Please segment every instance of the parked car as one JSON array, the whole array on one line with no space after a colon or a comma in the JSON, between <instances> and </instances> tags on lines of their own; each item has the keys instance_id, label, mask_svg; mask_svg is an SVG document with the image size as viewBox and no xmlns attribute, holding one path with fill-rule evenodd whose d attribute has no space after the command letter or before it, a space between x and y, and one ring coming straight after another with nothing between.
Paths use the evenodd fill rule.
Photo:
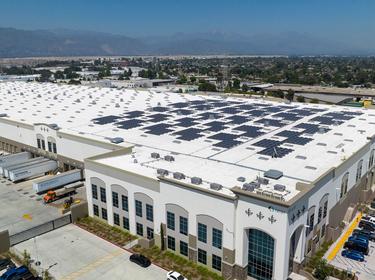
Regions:
<instances>
[{"instance_id":1,"label":"parked car","mask_svg":"<svg viewBox=\"0 0 375 280\"><path fill-rule=\"evenodd\" d=\"M368 255L369 250L368 246L363 246L362 244L351 241L346 241L344 245L344 249L348 249L357 251L362 253L366 255Z\"/></svg>"},{"instance_id":2,"label":"parked car","mask_svg":"<svg viewBox=\"0 0 375 280\"><path fill-rule=\"evenodd\" d=\"M9 267L13 267L15 266L13 262L9 259L0 259L0 271L5 269Z\"/></svg>"},{"instance_id":3,"label":"parked car","mask_svg":"<svg viewBox=\"0 0 375 280\"><path fill-rule=\"evenodd\" d=\"M167 280L189 280L183 276L179 273L175 271L169 271L167 274Z\"/></svg>"},{"instance_id":4,"label":"parked car","mask_svg":"<svg viewBox=\"0 0 375 280\"><path fill-rule=\"evenodd\" d=\"M0 278L0 280L12 280L16 278L18 276L22 276L28 273L29 273L29 269L25 266L21 266L17 268L15 267L9 268Z\"/></svg>"},{"instance_id":5,"label":"parked car","mask_svg":"<svg viewBox=\"0 0 375 280\"><path fill-rule=\"evenodd\" d=\"M358 261L362 262L364 261L364 257L363 253L353 250L343 250L342 252L342 256L348 258Z\"/></svg>"},{"instance_id":6,"label":"parked car","mask_svg":"<svg viewBox=\"0 0 375 280\"><path fill-rule=\"evenodd\" d=\"M373 232L375 232L375 226L374 224L370 222L365 220L361 220L359 223L359 227L366 230Z\"/></svg>"},{"instance_id":7,"label":"parked car","mask_svg":"<svg viewBox=\"0 0 375 280\"><path fill-rule=\"evenodd\" d=\"M365 246L368 246L369 245L369 241L367 237L353 235L349 237L348 240L351 241L359 243L361 243Z\"/></svg>"},{"instance_id":8,"label":"parked car","mask_svg":"<svg viewBox=\"0 0 375 280\"><path fill-rule=\"evenodd\" d=\"M375 241L375 233L373 233L370 231L362 229L356 229L353 231L353 235L356 235L365 236L371 241Z\"/></svg>"},{"instance_id":9,"label":"parked car","mask_svg":"<svg viewBox=\"0 0 375 280\"><path fill-rule=\"evenodd\" d=\"M130 261L131 261L145 268L151 265L151 261L146 257L140 254L132 254L130 257Z\"/></svg>"}]
</instances>

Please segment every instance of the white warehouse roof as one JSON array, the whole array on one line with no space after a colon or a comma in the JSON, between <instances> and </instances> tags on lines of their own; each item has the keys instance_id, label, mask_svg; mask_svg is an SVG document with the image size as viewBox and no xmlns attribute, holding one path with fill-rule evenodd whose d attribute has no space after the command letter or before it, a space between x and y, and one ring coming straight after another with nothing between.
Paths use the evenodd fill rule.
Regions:
<instances>
[{"instance_id":1,"label":"white warehouse roof","mask_svg":"<svg viewBox=\"0 0 375 280\"><path fill-rule=\"evenodd\" d=\"M273 183L286 185L285 201L298 192L295 187L296 182L311 183L331 168L338 165L366 144L375 133L375 112L371 110L344 107L295 103L286 104L260 100L229 97L183 94L157 90L123 90L66 85L14 82L0 84L0 114L7 114L8 119L31 124L38 123L57 124L61 131L109 143L108 138L120 137L126 141L119 146L137 145L133 150L133 156L128 155L99 159L102 163L144 174L151 177L158 177L157 170L161 168L173 172L180 172L186 175L186 182L193 176L201 177L207 183L217 183L223 185L222 191L231 196L230 188L243 185L237 177L244 177L246 182L251 182L259 175L270 169L282 171L284 176ZM176 159L171 162L159 159L150 161L152 152L158 152L161 156L171 155Z\"/></svg>"}]
</instances>

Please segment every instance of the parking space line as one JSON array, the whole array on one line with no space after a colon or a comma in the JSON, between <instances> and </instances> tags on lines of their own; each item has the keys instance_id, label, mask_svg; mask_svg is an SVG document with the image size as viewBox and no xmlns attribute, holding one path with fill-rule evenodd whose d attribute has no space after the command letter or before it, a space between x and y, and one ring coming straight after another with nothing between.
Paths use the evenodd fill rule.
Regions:
<instances>
[{"instance_id":1,"label":"parking space line","mask_svg":"<svg viewBox=\"0 0 375 280\"><path fill-rule=\"evenodd\" d=\"M62 280L72 280L77 279L84 274L88 273L93 270L98 268L97 267L99 266L109 262L110 261L114 258L124 253L124 251L120 249L119 249L103 257L101 257L90 263L78 270L62 278Z\"/></svg>"},{"instance_id":2,"label":"parking space line","mask_svg":"<svg viewBox=\"0 0 375 280\"><path fill-rule=\"evenodd\" d=\"M355 218L348 228L347 230L341 237L327 257L328 261L332 261L343 246L344 244L352 233L354 229L358 226L359 222L360 221L362 217L362 213L359 213Z\"/></svg>"}]
</instances>

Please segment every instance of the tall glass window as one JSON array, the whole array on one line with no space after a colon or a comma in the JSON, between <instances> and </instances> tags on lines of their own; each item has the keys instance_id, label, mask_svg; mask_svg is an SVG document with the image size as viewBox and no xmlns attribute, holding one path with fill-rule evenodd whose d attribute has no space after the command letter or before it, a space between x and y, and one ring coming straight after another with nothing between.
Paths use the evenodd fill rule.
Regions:
<instances>
[{"instance_id":1,"label":"tall glass window","mask_svg":"<svg viewBox=\"0 0 375 280\"><path fill-rule=\"evenodd\" d=\"M349 173L347 173L343 176L342 181L341 187L340 198L341 198L347 193L348 185Z\"/></svg>"},{"instance_id":2,"label":"tall glass window","mask_svg":"<svg viewBox=\"0 0 375 280\"><path fill-rule=\"evenodd\" d=\"M113 216L114 224L118 226L120 226L120 218L118 214L116 213L114 213Z\"/></svg>"},{"instance_id":3,"label":"tall glass window","mask_svg":"<svg viewBox=\"0 0 375 280\"><path fill-rule=\"evenodd\" d=\"M92 196L94 199L98 199L98 194L97 185L93 184L92 185Z\"/></svg>"},{"instance_id":4,"label":"tall glass window","mask_svg":"<svg viewBox=\"0 0 375 280\"><path fill-rule=\"evenodd\" d=\"M153 206L148 204L146 204L146 216L147 220L152 222L153 220Z\"/></svg>"},{"instance_id":5,"label":"tall glass window","mask_svg":"<svg viewBox=\"0 0 375 280\"><path fill-rule=\"evenodd\" d=\"M175 217L174 213L171 212L167 212L167 225L168 229L175 230Z\"/></svg>"},{"instance_id":6,"label":"tall glass window","mask_svg":"<svg viewBox=\"0 0 375 280\"><path fill-rule=\"evenodd\" d=\"M112 198L113 206L117 208L118 208L119 204L118 193L116 192L112 192Z\"/></svg>"},{"instance_id":7,"label":"tall glass window","mask_svg":"<svg viewBox=\"0 0 375 280\"><path fill-rule=\"evenodd\" d=\"M270 236L264 232L259 230L254 229L250 229L249 232L248 255L248 275L259 280L271 280L273 277L274 245L274 239Z\"/></svg>"},{"instance_id":8,"label":"tall glass window","mask_svg":"<svg viewBox=\"0 0 375 280\"><path fill-rule=\"evenodd\" d=\"M185 255L183 256L188 256L188 244L186 242L180 241L180 254Z\"/></svg>"},{"instance_id":9,"label":"tall glass window","mask_svg":"<svg viewBox=\"0 0 375 280\"><path fill-rule=\"evenodd\" d=\"M105 188L102 188L101 186L100 191L101 201L105 203L106 203L106 192Z\"/></svg>"},{"instance_id":10,"label":"tall glass window","mask_svg":"<svg viewBox=\"0 0 375 280\"><path fill-rule=\"evenodd\" d=\"M128 197L123 195L121 196L122 200L122 209L127 212L128 212Z\"/></svg>"},{"instance_id":11,"label":"tall glass window","mask_svg":"<svg viewBox=\"0 0 375 280\"><path fill-rule=\"evenodd\" d=\"M213 228L212 231L212 245L217 248L221 249L222 247L222 231L215 228Z\"/></svg>"},{"instance_id":12,"label":"tall glass window","mask_svg":"<svg viewBox=\"0 0 375 280\"><path fill-rule=\"evenodd\" d=\"M207 242L207 226L203 224L199 223L198 224L198 240L205 243Z\"/></svg>"},{"instance_id":13,"label":"tall glass window","mask_svg":"<svg viewBox=\"0 0 375 280\"><path fill-rule=\"evenodd\" d=\"M142 217L142 202L137 200L135 202L136 214L137 216Z\"/></svg>"},{"instance_id":14,"label":"tall glass window","mask_svg":"<svg viewBox=\"0 0 375 280\"><path fill-rule=\"evenodd\" d=\"M361 180L362 174L362 170L363 160L360 160L357 166L356 180L357 182L360 178Z\"/></svg>"},{"instance_id":15,"label":"tall glass window","mask_svg":"<svg viewBox=\"0 0 375 280\"><path fill-rule=\"evenodd\" d=\"M188 219L184 217L180 216L180 233L184 235L187 235L188 233Z\"/></svg>"}]
</instances>

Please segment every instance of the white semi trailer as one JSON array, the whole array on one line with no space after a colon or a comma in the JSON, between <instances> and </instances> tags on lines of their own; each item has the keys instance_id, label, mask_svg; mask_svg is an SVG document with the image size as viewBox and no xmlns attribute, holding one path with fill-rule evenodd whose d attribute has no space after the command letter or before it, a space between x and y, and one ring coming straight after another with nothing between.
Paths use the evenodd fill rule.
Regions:
<instances>
[{"instance_id":1,"label":"white semi trailer","mask_svg":"<svg viewBox=\"0 0 375 280\"><path fill-rule=\"evenodd\" d=\"M39 158L33 158L25 161L21 163L14 164L4 167L3 168L3 177L8 178L9 178L9 171L18 169L34 165L38 163L47 161L50 160L42 157L37 157Z\"/></svg>"},{"instance_id":2,"label":"white semi trailer","mask_svg":"<svg viewBox=\"0 0 375 280\"><path fill-rule=\"evenodd\" d=\"M9 179L14 182L20 181L21 180L30 178L44 175L48 172L55 170L59 167L56 161L50 160L49 161L43 162L30 166L14 170L9 171Z\"/></svg>"},{"instance_id":3,"label":"white semi trailer","mask_svg":"<svg viewBox=\"0 0 375 280\"><path fill-rule=\"evenodd\" d=\"M21 153L11 154L10 154L3 156L0 157L0 175L4 174L3 173L3 167L6 166L7 166L20 163L26 161L31 158L31 154L28 152L19 152Z\"/></svg>"},{"instance_id":4,"label":"white semi trailer","mask_svg":"<svg viewBox=\"0 0 375 280\"><path fill-rule=\"evenodd\" d=\"M82 177L81 170L76 169L78 170L73 170L62 173L55 176L39 182L34 182L33 185L33 189L38 193L46 192L46 191L60 188L66 185L82 180Z\"/></svg>"}]
</instances>

